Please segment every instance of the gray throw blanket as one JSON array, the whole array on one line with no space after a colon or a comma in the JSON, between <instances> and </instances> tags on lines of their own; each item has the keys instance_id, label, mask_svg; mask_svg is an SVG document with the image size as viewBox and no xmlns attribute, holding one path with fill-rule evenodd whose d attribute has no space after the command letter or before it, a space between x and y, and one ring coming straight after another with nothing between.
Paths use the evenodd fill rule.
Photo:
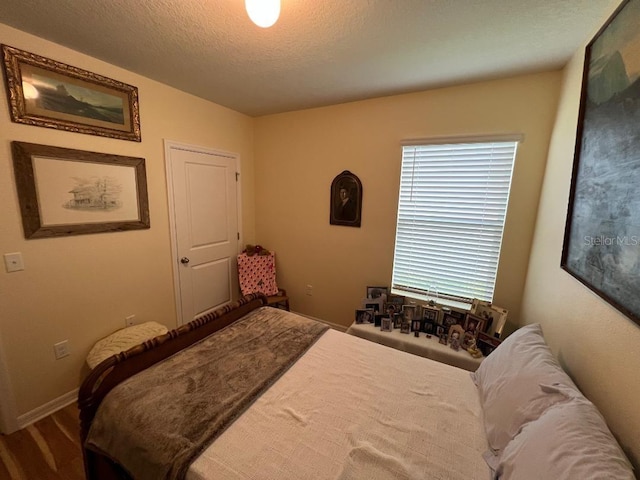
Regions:
<instances>
[{"instance_id":1,"label":"gray throw blanket","mask_svg":"<svg viewBox=\"0 0 640 480\"><path fill-rule=\"evenodd\" d=\"M112 390L100 405L87 439L87 447L114 459L137 480L183 479L191 462L300 357L328 329L325 325L279 309L263 307L253 311L237 322L211 335L193 346L130 378Z\"/></svg>"}]
</instances>

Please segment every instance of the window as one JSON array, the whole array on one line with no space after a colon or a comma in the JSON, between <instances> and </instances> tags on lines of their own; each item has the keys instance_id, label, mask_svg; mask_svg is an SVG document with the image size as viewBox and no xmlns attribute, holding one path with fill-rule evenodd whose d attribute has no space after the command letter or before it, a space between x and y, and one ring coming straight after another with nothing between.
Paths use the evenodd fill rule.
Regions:
<instances>
[{"instance_id":1,"label":"window","mask_svg":"<svg viewBox=\"0 0 640 480\"><path fill-rule=\"evenodd\" d=\"M439 297L468 302L473 298L492 302L517 141L469 141L462 143L403 145L401 178L393 272L392 288L403 293L431 294L437 292Z\"/></svg>"}]
</instances>

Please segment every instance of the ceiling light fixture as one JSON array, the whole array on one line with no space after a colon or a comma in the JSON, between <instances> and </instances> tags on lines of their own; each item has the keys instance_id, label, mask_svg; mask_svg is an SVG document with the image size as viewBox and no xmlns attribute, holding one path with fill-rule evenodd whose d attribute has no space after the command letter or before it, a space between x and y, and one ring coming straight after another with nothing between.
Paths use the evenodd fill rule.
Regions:
<instances>
[{"instance_id":1,"label":"ceiling light fixture","mask_svg":"<svg viewBox=\"0 0 640 480\"><path fill-rule=\"evenodd\" d=\"M280 12L280 0L245 0L245 5L248 15L253 22L260 27L265 28L271 27L278 20Z\"/></svg>"}]
</instances>

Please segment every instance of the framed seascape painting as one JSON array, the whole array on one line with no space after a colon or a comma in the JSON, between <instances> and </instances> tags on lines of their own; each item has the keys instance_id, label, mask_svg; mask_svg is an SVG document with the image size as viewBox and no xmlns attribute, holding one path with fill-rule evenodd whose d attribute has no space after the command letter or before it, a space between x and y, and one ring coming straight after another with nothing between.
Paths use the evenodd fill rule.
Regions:
<instances>
[{"instance_id":1,"label":"framed seascape painting","mask_svg":"<svg viewBox=\"0 0 640 480\"><path fill-rule=\"evenodd\" d=\"M9 46L2 45L3 62L11 117L13 122L133 141L141 141L138 95L137 88L97 74Z\"/></svg>"},{"instance_id":2,"label":"framed seascape painting","mask_svg":"<svg viewBox=\"0 0 640 480\"><path fill-rule=\"evenodd\" d=\"M143 158L128 157L69 149L14 141L12 145L15 178L19 199L25 238L41 238L150 228L145 162Z\"/></svg>"},{"instance_id":3,"label":"framed seascape painting","mask_svg":"<svg viewBox=\"0 0 640 480\"><path fill-rule=\"evenodd\" d=\"M640 243L640 115L640 0L625 0L589 44L586 50L573 170L561 265L566 271L636 322L640 323Z\"/></svg>"}]
</instances>

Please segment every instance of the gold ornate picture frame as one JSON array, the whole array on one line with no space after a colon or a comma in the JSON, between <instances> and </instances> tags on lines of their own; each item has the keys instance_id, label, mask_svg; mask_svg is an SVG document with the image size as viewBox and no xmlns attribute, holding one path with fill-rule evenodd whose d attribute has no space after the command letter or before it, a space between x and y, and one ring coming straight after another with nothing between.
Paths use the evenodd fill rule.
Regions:
<instances>
[{"instance_id":1,"label":"gold ornate picture frame","mask_svg":"<svg viewBox=\"0 0 640 480\"><path fill-rule=\"evenodd\" d=\"M3 63L11 118L13 122L74 132L140 142L141 138L138 91L136 87L75 67L9 46L2 45Z\"/></svg>"}]
</instances>

